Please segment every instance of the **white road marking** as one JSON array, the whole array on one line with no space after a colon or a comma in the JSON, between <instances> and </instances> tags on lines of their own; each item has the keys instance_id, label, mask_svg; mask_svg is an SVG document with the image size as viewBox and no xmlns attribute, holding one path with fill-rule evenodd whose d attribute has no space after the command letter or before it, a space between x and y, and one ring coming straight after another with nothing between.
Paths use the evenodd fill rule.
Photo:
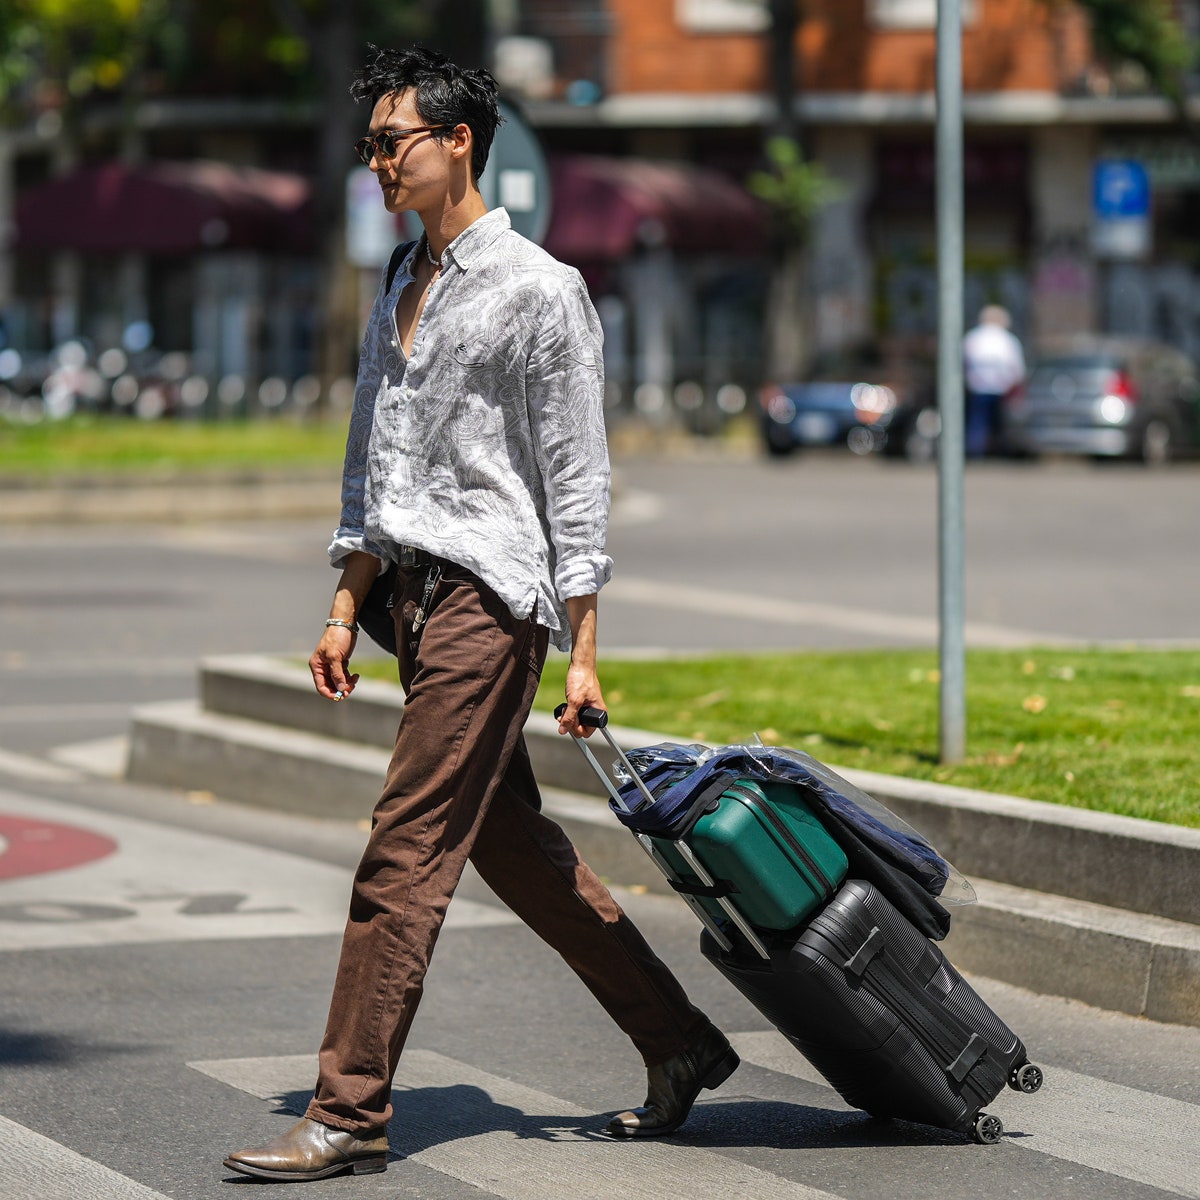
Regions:
<instances>
[{"instance_id":1,"label":"white road marking","mask_svg":"<svg viewBox=\"0 0 1200 1200\"><path fill-rule=\"evenodd\" d=\"M0 1176L0 1200L167 1200L164 1196L13 1121L0 1116L0 1161L4 1162Z\"/></svg>"},{"instance_id":2,"label":"white road marking","mask_svg":"<svg viewBox=\"0 0 1200 1200\"><path fill-rule=\"evenodd\" d=\"M724 1200L739 1195L761 1200L834 1200L832 1194L775 1175L732 1158L694 1146L649 1141L615 1142L599 1133L603 1115L579 1108L555 1096L531 1089L433 1052L409 1049L404 1055L394 1091L398 1114L390 1134L392 1150L421 1164L507 1200L640 1200L652 1195L700 1200ZM312 1056L192 1062L190 1067L266 1101L311 1092L318 1064ZM438 1103L423 1099L406 1106L403 1092L441 1092Z\"/></svg>"},{"instance_id":3,"label":"white road marking","mask_svg":"<svg viewBox=\"0 0 1200 1200\"><path fill-rule=\"evenodd\" d=\"M79 867L0 881L0 951L179 941L331 935L343 932L350 892L351 871L282 852L75 806L0 790L0 812L79 826L114 839L120 848L111 855ZM506 910L457 897L448 910L446 929L516 924L519 919Z\"/></svg>"},{"instance_id":4,"label":"white road marking","mask_svg":"<svg viewBox=\"0 0 1200 1200\"><path fill-rule=\"evenodd\" d=\"M610 516L610 526L614 528L629 528L652 523L660 519L667 508L664 498L658 494L640 490L622 488L614 493Z\"/></svg>"},{"instance_id":5,"label":"white road marking","mask_svg":"<svg viewBox=\"0 0 1200 1200\"><path fill-rule=\"evenodd\" d=\"M89 775L115 779L124 778L127 766L130 740L127 735L118 735L111 737L97 739L55 747L49 753L50 759L54 762Z\"/></svg>"},{"instance_id":6,"label":"white road marking","mask_svg":"<svg viewBox=\"0 0 1200 1200\"><path fill-rule=\"evenodd\" d=\"M913 617L881 611L859 609L838 605L799 602L763 596L619 575L604 587L605 600L688 611L737 621L763 621L796 626L817 626L855 633L869 633L922 643L937 643L938 625L936 617ZM996 647L1020 647L1043 642L1064 643L1071 640L1052 634L968 621L964 630L967 644Z\"/></svg>"},{"instance_id":7,"label":"white road marking","mask_svg":"<svg viewBox=\"0 0 1200 1200\"><path fill-rule=\"evenodd\" d=\"M1200 1106L1040 1063L1046 1072L1043 1089L1030 1097L1005 1090L986 1109L1002 1119L1008 1132L1022 1132L1020 1147L1186 1197L1200 1198ZM769 1031L731 1035L731 1041L744 1061L810 1082L824 1084L820 1075L779 1033Z\"/></svg>"},{"instance_id":8,"label":"white road marking","mask_svg":"<svg viewBox=\"0 0 1200 1200\"><path fill-rule=\"evenodd\" d=\"M81 779L80 774L75 770L30 756L20 755L0 748L0 774L26 780L52 782L75 782Z\"/></svg>"},{"instance_id":9,"label":"white road marking","mask_svg":"<svg viewBox=\"0 0 1200 1200\"><path fill-rule=\"evenodd\" d=\"M91 702L93 703L25 705L0 705L0 725L34 724L50 721L71 721L104 720L127 717L134 706L134 702Z\"/></svg>"},{"instance_id":10,"label":"white road marking","mask_svg":"<svg viewBox=\"0 0 1200 1200\"><path fill-rule=\"evenodd\" d=\"M197 657L172 657L138 658L133 664L128 657L83 656L75 654L57 660L50 649L45 653L38 647L36 671L39 681L62 679L77 680L84 676L120 674L124 678L168 677L193 678L197 667ZM33 669L28 652L13 649L0 656L0 674L27 674Z\"/></svg>"}]
</instances>

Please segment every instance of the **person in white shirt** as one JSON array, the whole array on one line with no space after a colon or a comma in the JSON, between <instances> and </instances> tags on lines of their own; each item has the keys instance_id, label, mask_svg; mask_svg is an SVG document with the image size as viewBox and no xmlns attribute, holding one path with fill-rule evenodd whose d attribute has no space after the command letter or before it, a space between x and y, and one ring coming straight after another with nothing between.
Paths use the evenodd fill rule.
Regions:
<instances>
[{"instance_id":1,"label":"person in white shirt","mask_svg":"<svg viewBox=\"0 0 1200 1200\"><path fill-rule=\"evenodd\" d=\"M550 639L571 652L560 732L587 735L579 712L605 706L596 671L597 596L613 565L604 551L609 502L600 326L579 274L512 230L505 210L487 211L477 186L499 118L496 83L487 72L462 70L434 51L376 51L351 90L373 106L369 133L355 148L376 175L389 212L416 211L425 232L400 252L394 279L384 278L364 341L344 472L342 517L329 554L342 573L326 628L309 663L318 693L337 702L355 690L350 664L363 603L379 574L397 571L392 609L405 707L384 789L355 880L313 1098L304 1118L269 1143L230 1154L226 1167L264 1180L301 1181L386 1170L391 1088L442 922L468 858L496 894L560 954L639 1050L649 1078L646 1105L614 1116L605 1127L616 1138L667 1134L683 1123L701 1089L719 1086L739 1063L728 1041L695 1006L557 825L544 812L521 731L530 710ZM540 1002L534 985L528 997L530 1025L536 1027Z\"/></svg>"},{"instance_id":2,"label":"person in white shirt","mask_svg":"<svg viewBox=\"0 0 1200 1200\"><path fill-rule=\"evenodd\" d=\"M995 448L1004 397L1025 380L1026 365L1020 341L1011 331L1011 317L1007 310L997 305L989 305L981 311L977 326L965 334L963 350L966 390L965 449L968 457L981 457Z\"/></svg>"}]
</instances>

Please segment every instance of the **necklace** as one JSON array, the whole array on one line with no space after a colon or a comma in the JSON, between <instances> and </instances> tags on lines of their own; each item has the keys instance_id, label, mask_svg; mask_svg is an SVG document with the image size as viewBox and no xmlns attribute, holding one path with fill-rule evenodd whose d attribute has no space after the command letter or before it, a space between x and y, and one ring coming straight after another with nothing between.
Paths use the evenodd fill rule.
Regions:
<instances>
[{"instance_id":1,"label":"necklace","mask_svg":"<svg viewBox=\"0 0 1200 1200\"><path fill-rule=\"evenodd\" d=\"M435 258L432 254L427 236L425 243L426 256L429 262L434 269L435 278L442 270L442 263L440 258Z\"/></svg>"}]
</instances>

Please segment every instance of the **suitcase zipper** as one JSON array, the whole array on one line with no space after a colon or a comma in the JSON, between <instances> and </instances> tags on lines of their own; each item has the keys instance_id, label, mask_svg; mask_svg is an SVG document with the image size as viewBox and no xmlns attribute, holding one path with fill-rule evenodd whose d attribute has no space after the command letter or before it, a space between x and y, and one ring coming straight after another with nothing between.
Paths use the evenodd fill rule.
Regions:
<instances>
[{"instance_id":1,"label":"suitcase zipper","mask_svg":"<svg viewBox=\"0 0 1200 1200\"><path fill-rule=\"evenodd\" d=\"M754 793L740 784L736 783L729 787L727 794L738 800L754 813L761 815L783 843L792 851L818 883L826 894L832 893L836 885L826 874L808 850L794 835L779 816L771 807L769 803L762 803Z\"/></svg>"}]
</instances>

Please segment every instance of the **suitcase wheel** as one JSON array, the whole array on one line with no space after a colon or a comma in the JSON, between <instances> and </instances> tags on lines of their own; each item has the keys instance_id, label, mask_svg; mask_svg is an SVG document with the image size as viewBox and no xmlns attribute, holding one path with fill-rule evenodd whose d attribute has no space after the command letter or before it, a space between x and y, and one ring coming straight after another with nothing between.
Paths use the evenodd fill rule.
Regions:
<instances>
[{"instance_id":1,"label":"suitcase wheel","mask_svg":"<svg viewBox=\"0 0 1200 1200\"><path fill-rule=\"evenodd\" d=\"M1003 1134L1004 1128L1000 1118L981 1112L976 1118L973 1131L975 1141L980 1144L989 1145L999 1143Z\"/></svg>"},{"instance_id":2,"label":"suitcase wheel","mask_svg":"<svg viewBox=\"0 0 1200 1200\"><path fill-rule=\"evenodd\" d=\"M1033 1093L1039 1090L1043 1084L1044 1078L1042 1070L1034 1064L1024 1063L1018 1067L1014 1067L1009 1075L1008 1085L1011 1089L1026 1093Z\"/></svg>"}]
</instances>

